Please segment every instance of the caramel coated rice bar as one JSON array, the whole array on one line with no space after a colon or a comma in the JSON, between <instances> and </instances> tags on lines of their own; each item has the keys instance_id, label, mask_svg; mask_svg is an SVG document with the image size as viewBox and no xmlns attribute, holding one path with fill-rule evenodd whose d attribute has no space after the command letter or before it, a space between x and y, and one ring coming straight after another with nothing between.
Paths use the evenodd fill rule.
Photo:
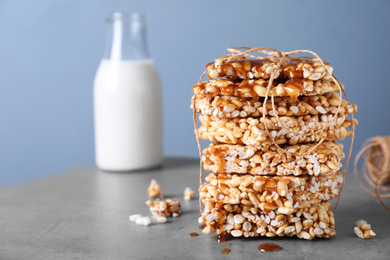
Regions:
<instances>
[{"instance_id":1,"label":"caramel coated rice bar","mask_svg":"<svg viewBox=\"0 0 390 260\"><path fill-rule=\"evenodd\" d=\"M227 77L244 79L261 78L268 80L276 67L279 60L274 58L252 59L244 59L234 60L227 62L225 61L226 56L219 59L214 62L206 65L208 77L212 79L220 77ZM287 78L301 78L313 80L317 80L322 78L329 79L333 69L329 63L325 63L325 69L317 58L293 58L291 57L283 63L276 73L276 78L280 77Z\"/></svg>"},{"instance_id":2,"label":"caramel coated rice bar","mask_svg":"<svg viewBox=\"0 0 390 260\"><path fill-rule=\"evenodd\" d=\"M289 97L275 97L274 101L275 112L272 108L272 103L270 99L267 100L266 109L266 115L275 116L275 113L280 116L293 116L327 114L335 114L340 104L340 95L336 92L326 93L324 95L304 96L299 96L297 102L292 102ZM261 98L257 101L231 96L216 96L200 95L196 97L196 112L206 115L221 118L248 117L257 117L263 115L263 108L264 98ZM344 114L357 112L357 108L355 104L350 104L342 99L339 113Z\"/></svg>"},{"instance_id":3,"label":"caramel coated rice bar","mask_svg":"<svg viewBox=\"0 0 390 260\"><path fill-rule=\"evenodd\" d=\"M289 214L293 213L298 208L303 208L310 207L317 203L335 198L339 195L339 189L343 180L342 174L338 171L331 175L311 176L306 175L301 177L287 176L280 177L278 176L254 176L247 174L243 175L235 174L223 174L211 173L206 178L206 183L202 184L199 190L201 200L205 202L223 203L225 205L229 204L234 205L239 204L253 207L257 207L264 211L276 210L278 213Z\"/></svg>"},{"instance_id":4,"label":"caramel coated rice bar","mask_svg":"<svg viewBox=\"0 0 390 260\"><path fill-rule=\"evenodd\" d=\"M343 160L345 156L343 150L343 145L333 140L325 140L322 144L312 151L311 150L315 147L316 143L311 143L291 145L282 145L281 149L274 145L264 148L257 149L253 146L239 145L233 145L218 143L213 143L208 147L204 149L202 158L204 167L208 171L224 173L231 173L259 175L293 175L297 176L302 175L313 175L315 176L327 174L332 174L341 169Z\"/></svg>"},{"instance_id":5,"label":"caramel coated rice bar","mask_svg":"<svg viewBox=\"0 0 390 260\"><path fill-rule=\"evenodd\" d=\"M196 95L225 96L234 96L242 98L250 98L256 100L260 97L265 97L266 95L267 89L269 82L263 79L251 80L246 79L241 81L239 81L232 79L224 79L217 79L201 82L193 86L192 90ZM274 81L269 92L269 96L290 96L291 98L295 98L301 95L305 96L322 94L339 91L339 89L335 81L331 80L319 80L315 81L309 80L300 80L298 81L290 81L282 82Z\"/></svg>"},{"instance_id":6,"label":"caramel coated rice bar","mask_svg":"<svg viewBox=\"0 0 390 260\"><path fill-rule=\"evenodd\" d=\"M336 118L328 128L321 132L315 132L325 127L327 123L333 119L334 114L327 114L323 115L310 115L294 117L295 116L285 116L279 117L280 120L291 133L281 127L277 121L276 117L256 118L249 117L247 118L236 118L222 119L215 117L200 114L199 118L202 124L198 132L200 138L212 141L217 141L229 144L240 144L269 147L272 143L272 140L265 128L263 124L265 120L269 132L273 137L277 144L283 144L288 143L292 145L299 143L318 142L324 137L328 139L335 139L344 140L346 136L351 136L352 132L347 128L352 126L352 121L348 118L346 114L338 114ZM355 125L359 124L355 118Z\"/></svg>"},{"instance_id":7,"label":"caramel coated rice bar","mask_svg":"<svg viewBox=\"0 0 390 260\"><path fill-rule=\"evenodd\" d=\"M304 208L296 209L292 214L282 214L275 211L266 212L262 211L258 208L242 205L219 204L217 203L207 202L203 212L198 221L200 223L205 223L206 227L203 229L203 233L208 234L214 233L218 234L230 234L234 237L250 237L265 236L270 237L281 236L279 237L287 236L291 237L296 236L299 238L310 240L316 237L330 238L336 234L334 227L335 227L334 213L331 210L331 202L327 201L312 206L308 208Z\"/></svg>"}]
</instances>

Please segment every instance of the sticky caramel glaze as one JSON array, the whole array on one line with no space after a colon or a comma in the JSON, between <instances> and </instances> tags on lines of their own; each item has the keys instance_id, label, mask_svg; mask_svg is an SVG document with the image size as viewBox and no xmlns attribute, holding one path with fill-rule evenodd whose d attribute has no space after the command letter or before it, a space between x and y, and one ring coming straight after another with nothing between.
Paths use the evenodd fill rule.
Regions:
<instances>
[{"instance_id":1,"label":"sticky caramel glaze","mask_svg":"<svg viewBox=\"0 0 390 260\"><path fill-rule=\"evenodd\" d=\"M223 222L224 224L223 214L220 214L220 216L217 221L217 223L216 223L218 228L222 231L224 231L224 227ZM217 204L217 212L221 213L222 211L223 204L223 200L222 199L218 199Z\"/></svg>"},{"instance_id":2,"label":"sticky caramel glaze","mask_svg":"<svg viewBox=\"0 0 390 260\"><path fill-rule=\"evenodd\" d=\"M226 248L221 251L221 252L225 254L228 254L231 250L227 248Z\"/></svg>"},{"instance_id":3,"label":"sticky caramel glaze","mask_svg":"<svg viewBox=\"0 0 390 260\"><path fill-rule=\"evenodd\" d=\"M218 188L222 194L223 192L224 194L224 190L229 187L225 184L223 183L228 179L226 175L224 174L218 174L217 177L217 182Z\"/></svg>"},{"instance_id":4,"label":"sticky caramel glaze","mask_svg":"<svg viewBox=\"0 0 390 260\"><path fill-rule=\"evenodd\" d=\"M194 237L200 235L197 233L193 232L194 233L191 233L187 236L191 237Z\"/></svg>"},{"instance_id":5,"label":"sticky caramel glaze","mask_svg":"<svg viewBox=\"0 0 390 260\"><path fill-rule=\"evenodd\" d=\"M219 235L218 234L217 241L218 242L226 242L227 240L227 239L224 233L223 233Z\"/></svg>"},{"instance_id":6,"label":"sticky caramel glaze","mask_svg":"<svg viewBox=\"0 0 390 260\"><path fill-rule=\"evenodd\" d=\"M250 98L254 100L256 102L259 98L258 94L254 91L254 87L257 85L254 83L254 80L250 80L246 79L237 81L238 80L232 81L229 78L229 82L224 82L225 86L221 87L216 85L213 86L219 89L219 95L224 96L236 96L245 99ZM194 93L196 88L200 88L203 92L204 90L204 95L208 95L212 94L207 91L207 87L208 82L202 82L195 84L192 89Z\"/></svg>"},{"instance_id":7,"label":"sticky caramel glaze","mask_svg":"<svg viewBox=\"0 0 390 260\"><path fill-rule=\"evenodd\" d=\"M243 101L250 100L248 101L255 102L261 99L255 90L255 86L259 85L263 87L268 87L268 83L263 82L259 84L256 80L245 79L241 81L233 83L232 82L226 83L227 85L223 87L219 87L216 85L212 86L215 88L219 88L219 92L218 95L223 96L235 96L239 98ZM291 79L286 81L286 79L279 78L274 80L271 88L275 87L279 84L283 84L283 86L289 95L292 96L292 95L297 97L299 93L297 94L303 87L303 81L300 79ZM192 90L195 92L195 89L201 89L202 95L212 95L214 94L207 91L207 86L208 82L201 82L193 86Z\"/></svg>"},{"instance_id":8,"label":"sticky caramel glaze","mask_svg":"<svg viewBox=\"0 0 390 260\"><path fill-rule=\"evenodd\" d=\"M283 88L285 89L289 96L292 102L296 102L298 101L298 97L300 94L300 92L303 88L302 80L300 79L291 79L293 80L288 80L287 82L283 84Z\"/></svg>"},{"instance_id":9,"label":"sticky caramel glaze","mask_svg":"<svg viewBox=\"0 0 390 260\"><path fill-rule=\"evenodd\" d=\"M289 80L285 83L283 85L284 88L290 97L292 101L293 102L297 102L300 92L303 88L303 81L302 83L303 75L303 66L299 64L307 63L305 64L314 64L313 60L309 58L305 58L307 59L302 59L290 60L281 66L282 70L281 75L281 77L285 78L289 78Z\"/></svg>"},{"instance_id":10,"label":"sticky caramel glaze","mask_svg":"<svg viewBox=\"0 0 390 260\"><path fill-rule=\"evenodd\" d=\"M281 77L294 79L298 78L302 79L303 77L303 65L299 66L299 64L305 63L306 64L314 64L313 60L309 58L305 59L299 60L289 60L283 64L281 66L282 71L281 73Z\"/></svg>"},{"instance_id":11,"label":"sticky caramel glaze","mask_svg":"<svg viewBox=\"0 0 390 260\"><path fill-rule=\"evenodd\" d=\"M227 87L223 87L220 89L221 93L221 94L231 96L229 95L234 95L234 87L232 86L225 86Z\"/></svg>"},{"instance_id":12,"label":"sticky caramel glaze","mask_svg":"<svg viewBox=\"0 0 390 260\"><path fill-rule=\"evenodd\" d=\"M261 244L258 248L258 250L265 252L269 252L280 251L282 249L279 245L272 243L265 243Z\"/></svg>"},{"instance_id":13,"label":"sticky caramel glaze","mask_svg":"<svg viewBox=\"0 0 390 260\"><path fill-rule=\"evenodd\" d=\"M203 229L202 230L208 225L205 224L203 224L199 226L199 229Z\"/></svg>"},{"instance_id":14,"label":"sticky caramel glaze","mask_svg":"<svg viewBox=\"0 0 390 260\"><path fill-rule=\"evenodd\" d=\"M224 171L225 165L225 161L226 160L223 159L219 160L219 166L218 168L220 173L223 173ZM219 156L216 158L224 158L226 152L221 150L217 150L213 153L217 156Z\"/></svg>"},{"instance_id":15,"label":"sticky caramel glaze","mask_svg":"<svg viewBox=\"0 0 390 260\"><path fill-rule=\"evenodd\" d=\"M237 96L241 98L252 98L252 99L257 101L259 98L258 94L255 92L254 88L255 84L253 84L253 80L244 79L239 85L237 88Z\"/></svg>"},{"instance_id":16,"label":"sticky caramel glaze","mask_svg":"<svg viewBox=\"0 0 390 260\"><path fill-rule=\"evenodd\" d=\"M283 86L293 102L296 102L300 93L303 88L302 80L303 78L303 65L307 63L311 65L315 63L316 59L305 57L300 58L291 58L281 65L281 73L279 77L280 78L288 80ZM220 77L226 76L226 72L230 70L235 70L242 75L247 75L247 72L257 71L258 78L264 76L263 64L272 62L276 64L280 60L274 59L269 59L265 58L260 60L254 59L247 59L224 62L221 66L221 70ZM248 79L244 79L239 86L237 90L237 96L246 98L251 97L255 100L259 98L256 92L254 91L253 86ZM228 86L221 88L221 95L235 95L233 86ZM213 65L215 63L207 63L206 68ZM329 65L326 61L324 64Z\"/></svg>"}]
</instances>

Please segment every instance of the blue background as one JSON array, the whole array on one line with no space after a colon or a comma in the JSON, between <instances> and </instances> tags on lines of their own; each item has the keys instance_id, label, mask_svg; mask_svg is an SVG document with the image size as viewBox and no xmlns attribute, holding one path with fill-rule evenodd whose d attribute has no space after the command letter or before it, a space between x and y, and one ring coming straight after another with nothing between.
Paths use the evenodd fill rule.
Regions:
<instances>
[{"instance_id":1,"label":"blue background","mask_svg":"<svg viewBox=\"0 0 390 260\"><path fill-rule=\"evenodd\" d=\"M203 71L206 63L226 54L226 48L231 46L272 47L285 51L300 49L313 50L334 67L334 73L346 87L347 92L352 102L358 104L358 119L360 123L356 130L355 154L367 137L390 134L390 83L388 79L390 72L390 0L365 1L339 0L315 1L308 0L262 1L225 1L147 0L140 1L118 0L105 1L87 0L0 0L0 87L0 157L1 164L0 185L4 186L45 176L76 168L94 165L94 155L92 93L93 79L104 50L106 38L106 27L104 20L112 11L141 12L149 17L148 31L149 49L155 61L163 82L164 122L164 154L173 156L198 157L198 152L193 132L192 113L189 108L192 86L196 83Z\"/></svg>"}]
</instances>

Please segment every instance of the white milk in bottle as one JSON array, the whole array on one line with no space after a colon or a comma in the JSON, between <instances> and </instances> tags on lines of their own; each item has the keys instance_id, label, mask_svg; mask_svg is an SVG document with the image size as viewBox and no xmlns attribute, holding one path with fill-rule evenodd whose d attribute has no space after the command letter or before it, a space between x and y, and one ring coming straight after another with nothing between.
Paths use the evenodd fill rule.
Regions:
<instances>
[{"instance_id":1,"label":"white milk in bottle","mask_svg":"<svg viewBox=\"0 0 390 260\"><path fill-rule=\"evenodd\" d=\"M94 84L94 107L96 164L100 169L110 171L127 171L147 168L159 165L162 161L162 119L161 86L159 77L153 61L148 55L146 43L146 36L145 17L139 14L132 14L128 15L115 13L107 20L110 24L110 32L106 54L97 71Z\"/></svg>"}]
</instances>

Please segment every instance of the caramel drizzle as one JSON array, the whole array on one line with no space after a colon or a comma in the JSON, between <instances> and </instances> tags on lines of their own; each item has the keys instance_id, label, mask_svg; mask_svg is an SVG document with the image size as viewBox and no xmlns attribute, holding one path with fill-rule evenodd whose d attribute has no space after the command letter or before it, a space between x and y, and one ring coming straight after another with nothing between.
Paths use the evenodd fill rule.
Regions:
<instances>
[{"instance_id":1,"label":"caramel drizzle","mask_svg":"<svg viewBox=\"0 0 390 260\"><path fill-rule=\"evenodd\" d=\"M301 53L308 53L316 57L324 68L326 73L330 73L326 69L325 64L321 58L314 52L309 50L298 50L287 52L281 52L276 49L268 47L251 48L249 47L231 47L226 50L232 53L225 57L224 62L250 57L259 60L265 59L266 58L251 54L255 52L259 54L264 54L268 55L267 59L273 59L271 58L280 59L270 76L268 84L265 98L264 98L262 119L265 120L266 106L272 84L276 77L276 74L282 65L288 58L298 60L300 58L291 57L289 56ZM334 74L329 75L337 84L339 91L340 102L336 112L332 119L327 122L323 128L314 133L310 133L310 135L322 132L328 129L336 118L340 110L342 102L342 93L344 93L349 104L351 104L348 96L341 84ZM352 132L349 152L343 175L343 180L335 208L333 212L336 211L343 188L346 174L352 151L354 139L355 123L353 113L350 113L352 121ZM196 95L193 100L193 106L194 110L193 117L195 127L195 131L200 157L200 182L202 185L203 173L203 168L200 143L198 133L196 117ZM272 106L276 119L283 129L290 133L293 132L285 126L284 126L277 115L274 103L274 95L271 95ZM270 137L274 145L286 153L290 153L289 151L285 150L278 145L268 129L266 124L264 124L266 131ZM312 152L321 145L327 136L325 135L319 142L304 154L301 156L304 156ZM200 83L207 71L207 67L199 79L198 83ZM201 204L201 200L200 203L200 210L202 214ZM241 51L240 49L243 49L247 51Z\"/></svg>"},{"instance_id":2,"label":"caramel drizzle","mask_svg":"<svg viewBox=\"0 0 390 260\"><path fill-rule=\"evenodd\" d=\"M227 248L226 248L221 251L221 252L225 254L228 254L231 250Z\"/></svg>"},{"instance_id":3,"label":"caramel drizzle","mask_svg":"<svg viewBox=\"0 0 390 260\"><path fill-rule=\"evenodd\" d=\"M254 89L257 84L254 80L245 79L240 82L234 82L230 83L226 86L220 88L220 95L225 96L236 96L243 99L250 98L254 101L258 101L260 97ZM303 83L302 79L292 79L283 84L283 87L293 102L297 102L301 91L303 88ZM204 91L204 95L209 95L209 93L206 89L208 83L197 83L193 88L194 91L195 87L200 87ZM244 89L246 90L244 93Z\"/></svg>"},{"instance_id":4,"label":"caramel drizzle","mask_svg":"<svg viewBox=\"0 0 390 260\"><path fill-rule=\"evenodd\" d=\"M227 240L227 239L224 233L220 233L222 234L218 235L217 240L217 242L221 242L220 243L228 241Z\"/></svg>"},{"instance_id":5,"label":"caramel drizzle","mask_svg":"<svg viewBox=\"0 0 390 260\"><path fill-rule=\"evenodd\" d=\"M301 80L292 80L294 79L287 81L283 86L293 103L298 101L298 97L303 86L302 85Z\"/></svg>"},{"instance_id":6,"label":"caramel drizzle","mask_svg":"<svg viewBox=\"0 0 390 260\"><path fill-rule=\"evenodd\" d=\"M264 243L259 246L258 245L258 250L265 252L269 252L280 251L282 249L279 245L272 243Z\"/></svg>"}]
</instances>

